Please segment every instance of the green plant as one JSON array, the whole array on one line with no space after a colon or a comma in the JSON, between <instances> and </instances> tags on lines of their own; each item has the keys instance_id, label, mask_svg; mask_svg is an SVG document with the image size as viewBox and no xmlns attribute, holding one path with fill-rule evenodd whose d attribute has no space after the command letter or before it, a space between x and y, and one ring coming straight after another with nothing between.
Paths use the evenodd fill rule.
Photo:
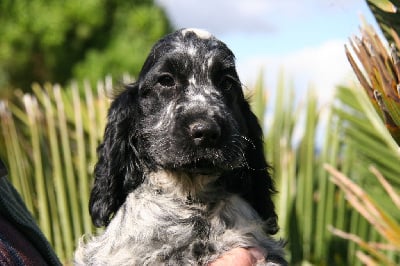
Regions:
<instances>
[{"instance_id":1,"label":"green plant","mask_svg":"<svg viewBox=\"0 0 400 266\"><path fill-rule=\"evenodd\" d=\"M385 175L396 190L400 185L398 177L400 173L399 148L389 132L367 96L359 87L339 87L332 105L319 107L314 92L310 91L303 103L297 104L294 100L293 88L286 83L282 74L278 87L273 111L266 103L253 106L258 114L264 114L267 109L266 147L268 158L271 162L279 193L276 200L281 229L280 235L288 241L288 254L292 265L312 263L318 265L360 265L365 260L357 259L356 254L360 254L358 246L347 242L331 232L347 232L351 235L372 243L378 242L385 243L387 235L381 234L369 220L348 204L346 199L347 191L336 187L329 181L330 175L325 169L325 165L332 165L361 185L371 198L377 199L377 205L395 221L400 218L395 205L389 204L390 198L368 169L372 164ZM260 99L268 99L262 86L256 85L253 93L254 101L259 103ZM383 252L389 262L398 263L400 259L391 245L392 250ZM318 128L322 129L322 143L317 141Z\"/></svg>"},{"instance_id":2,"label":"green plant","mask_svg":"<svg viewBox=\"0 0 400 266\"><path fill-rule=\"evenodd\" d=\"M64 86L74 78L78 80L89 79L93 84L107 75L112 75L118 79L126 72L136 76L140 70L141 64L154 42L171 30L170 24L162 8L158 6L151 0L90 0L86 1L74 0L65 1L49 0L1 0L0 7L0 95L10 94L16 87L29 92L32 82L38 82L42 84L46 82L59 83Z\"/></svg>"},{"instance_id":3,"label":"green plant","mask_svg":"<svg viewBox=\"0 0 400 266\"><path fill-rule=\"evenodd\" d=\"M358 265L354 260L355 248L350 249L346 243L331 233L328 228L333 226L359 235L361 227L367 232L370 227L360 216L347 205L341 191L336 188L329 180L329 175L324 168L324 164L328 163L349 170L356 159L355 154L351 149L344 148L347 137L344 133L343 120L328 106L320 107L315 94L311 89L307 96L300 102L295 101L293 85L287 82L282 73L279 84L276 90L276 99L267 99L265 90L258 83L252 93L254 102L261 102L259 98L269 100L259 104L253 105L257 114L265 114L266 120L265 136L267 156L273 168L273 174L279 193L276 197L276 203L281 230L279 235L288 241L287 250L291 265L309 264L324 265ZM321 141L317 141L317 134L322 134Z\"/></svg>"},{"instance_id":4,"label":"green plant","mask_svg":"<svg viewBox=\"0 0 400 266\"><path fill-rule=\"evenodd\" d=\"M77 241L84 234L91 233L93 229L87 208L93 167L97 159L96 148L102 136L109 101L105 92L111 88L111 79L107 78L105 84L99 83L96 90L92 90L88 84L80 91L75 83L68 90L63 90L57 85L53 86L48 83L43 89L37 85L33 86L33 95L28 94L18 95L18 100L12 102L0 101L1 136L0 141L0 156L6 158L10 173L9 177L19 192L37 221L40 227L62 261L66 262L70 260Z\"/></svg>"},{"instance_id":5,"label":"green plant","mask_svg":"<svg viewBox=\"0 0 400 266\"><path fill-rule=\"evenodd\" d=\"M400 186L399 176L400 154L399 146L400 142L400 63L398 50L400 46L399 29L398 1L376 0L368 0L367 2L375 16L388 41L391 42L389 50L371 26L364 23L361 29L361 38L354 37L351 41L350 47L346 47L346 54L353 69L364 90L345 88L338 89L338 97L340 104L333 110L345 126L343 131L346 149L350 150L358 160L353 160L354 166L350 169L343 169L343 165L331 166L326 166L327 170L333 175L333 182L338 185L345 195L347 200L351 205L365 220L372 229L372 233L343 231L337 228L330 229L333 233L345 239L351 240L355 245L351 248L357 250L355 254L365 265L395 265L399 263L400 245L400 227L398 223L400 206L398 193Z\"/></svg>"},{"instance_id":6,"label":"green plant","mask_svg":"<svg viewBox=\"0 0 400 266\"><path fill-rule=\"evenodd\" d=\"M361 251L356 252L357 257L366 265L398 265L392 258L394 252L400 252L400 224L386 211L367 193L363 189L350 179L332 167L327 165L326 168L333 176L333 182L338 185L345 194L347 200L355 210L357 210L375 228L386 242L374 242L364 240L357 235L349 233L333 228L330 230L336 235L354 242L363 250L369 254ZM400 209L400 195L396 193L394 188L390 184L375 167L370 167L370 171L372 171L393 202L396 206L398 212ZM392 256L387 255L387 251L392 252Z\"/></svg>"},{"instance_id":7,"label":"green plant","mask_svg":"<svg viewBox=\"0 0 400 266\"><path fill-rule=\"evenodd\" d=\"M394 139L400 144L400 62L398 50L400 46L400 40L399 35L400 29L399 25L400 21L397 9L390 1L367 1L371 7L390 43L390 51L381 40L379 36L370 25L365 23L361 28L361 38L353 37L349 47L346 47L346 54L357 77L377 111L381 116L387 128L391 133ZM380 3L383 9L376 5Z\"/></svg>"},{"instance_id":8,"label":"green plant","mask_svg":"<svg viewBox=\"0 0 400 266\"><path fill-rule=\"evenodd\" d=\"M352 153L352 157L347 157L345 162L351 164L350 169L342 164L326 167L333 176L334 183L338 185L346 198L359 216L363 217L364 228L355 231L338 229L333 226L332 232L339 236L353 240L357 245L350 246L363 262L369 261L372 263L374 259L387 266L389 261L394 266L399 260L399 250L394 243L390 245L391 251L382 251L399 233L396 222L400 217L395 199L392 203L391 198L395 198L395 191L399 191L400 185L399 175L400 153L398 146L365 92L360 87L349 88L341 87L338 91L339 104L335 107L334 112L343 125L343 143L346 151ZM368 256L357 250L361 248L369 252L373 250ZM390 187L391 194L386 191L388 187ZM376 242L384 243L377 246ZM383 181L383 175L388 181ZM372 169L373 174L367 169ZM351 226L355 228L360 225Z\"/></svg>"}]
</instances>

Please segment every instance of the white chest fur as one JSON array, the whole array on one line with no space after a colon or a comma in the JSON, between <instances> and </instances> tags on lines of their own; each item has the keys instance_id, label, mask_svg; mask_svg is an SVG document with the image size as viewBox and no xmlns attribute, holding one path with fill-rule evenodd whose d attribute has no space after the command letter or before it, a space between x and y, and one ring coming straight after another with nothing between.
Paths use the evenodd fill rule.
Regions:
<instances>
[{"instance_id":1,"label":"white chest fur","mask_svg":"<svg viewBox=\"0 0 400 266\"><path fill-rule=\"evenodd\" d=\"M172 176L168 173L158 173L150 178L138 188L129 194L125 202L120 208L102 235L90 238L87 244L81 244L76 253L75 260L76 264L89 265L192 265L207 264L225 252L235 247L250 247L257 246L266 250L264 252L282 254L276 241L271 239L265 235L262 229L262 224L256 212L243 200L239 196L215 190L210 185L214 178L206 177L196 179L182 180L183 176ZM190 193L195 194L202 200L189 200Z\"/></svg>"}]
</instances>

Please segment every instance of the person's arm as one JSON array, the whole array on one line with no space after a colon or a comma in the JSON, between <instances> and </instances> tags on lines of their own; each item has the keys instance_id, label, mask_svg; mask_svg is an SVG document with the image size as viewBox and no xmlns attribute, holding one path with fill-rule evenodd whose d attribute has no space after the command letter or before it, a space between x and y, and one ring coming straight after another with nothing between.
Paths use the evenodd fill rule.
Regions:
<instances>
[{"instance_id":1,"label":"person's arm","mask_svg":"<svg viewBox=\"0 0 400 266\"><path fill-rule=\"evenodd\" d=\"M4 164L0 159L0 253L4 255L3 259L7 258L10 265L62 265L51 246L43 234L17 191L9 181L7 176L8 174Z\"/></svg>"}]
</instances>

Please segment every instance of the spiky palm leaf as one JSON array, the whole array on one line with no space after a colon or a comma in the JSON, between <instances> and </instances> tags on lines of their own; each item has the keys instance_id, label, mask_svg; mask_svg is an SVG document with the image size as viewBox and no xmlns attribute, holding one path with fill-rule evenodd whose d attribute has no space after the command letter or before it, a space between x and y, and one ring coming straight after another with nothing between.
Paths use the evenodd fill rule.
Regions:
<instances>
[{"instance_id":1,"label":"spiky palm leaf","mask_svg":"<svg viewBox=\"0 0 400 266\"><path fill-rule=\"evenodd\" d=\"M400 61L398 56L398 52L396 47L400 47L400 42L391 44L390 53L389 50L380 39L378 35L371 26L365 24L362 28L361 38L353 37L349 47L346 47L346 54L352 66L357 77L367 93L376 110L381 114L386 126L391 133L394 139L400 144ZM398 35L393 31L391 35L398 39Z\"/></svg>"},{"instance_id":2,"label":"spiky palm leaf","mask_svg":"<svg viewBox=\"0 0 400 266\"><path fill-rule=\"evenodd\" d=\"M326 167L333 176L333 182L338 185L345 194L348 202L370 223L381 238L381 242L377 243L353 233L347 233L336 228L332 229L333 233L356 243L365 252L359 251L355 252L359 259L367 265L396 265L399 259L398 254L400 250L400 225L396 221L400 218L399 211L400 206L398 193L400 186L400 152L399 148L400 140L400 63L398 49L400 45L399 33L400 29L400 19L398 13L399 1L375 0L367 0L368 3L387 39L390 43L390 49L380 38L371 26L365 23L361 29L361 37L352 37L350 46L346 47L346 54L353 69L364 90L364 92L355 88L340 88L337 96L341 104L335 110L336 115L340 118L345 126L346 145L352 150L359 159L355 162L354 169L346 173L340 172L329 166Z\"/></svg>"},{"instance_id":3,"label":"spiky palm leaf","mask_svg":"<svg viewBox=\"0 0 400 266\"><path fill-rule=\"evenodd\" d=\"M333 176L334 183L338 185L344 193L346 199L353 207L358 212L365 218L372 227L374 233L379 234L378 238L371 238L371 234L361 235L356 232L345 233L346 230L332 229L332 232L339 236L353 241L368 254L356 250L358 258L368 265L397 265L399 258L396 253L400 252L400 226L397 222L400 218L398 192L400 188L400 149L385 126L381 118L376 111L365 91L356 87L350 88L342 87L338 89L337 98L338 102L334 110L334 115L340 119L340 123L344 125L343 138L344 147L353 153L351 167L345 170L341 164L335 166L340 172L329 166L327 168ZM346 160L351 158L347 156Z\"/></svg>"},{"instance_id":4,"label":"spiky palm leaf","mask_svg":"<svg viewBox=\"0 0 400 266\"><path fill-rule=\"evenodd\" d=\"M372 12L385 36L389 43L397 43L398 45L399 39L397 35L400 31L400 0L365 0Z\"/></svg>"},{"instance_id":5,"label":"spiky palm leaf","mask_svg":"<svg viewBox=\"0 0 400 266\"><path fill-rule=\"evenodd\" d=\"M367 241L354 234L348 233L338 229L332 228L331 231L336 235L354 242L369 254L359 251L356 254L360 260L367 265L398 265L385 251L400 252L400 225L392 215L386 211L378 204L375 199L353 181L331 166L327 165L326 169L333 175L332 181L339 186L344 192L348 202L360 213L372 224L386 242L379 242ZM394 189L389 183L375 167L369 167L388 194L395 205L400 212L400 195L396 193Z\"/></svg>"},{"instance_id":6,"label":"spiky palm leaf","mask_svg":"<svg viewBox=\"0 0 400 266\"><path fill-rule=\"evenodd\" d=\"M0 121L1 125L0 144L0 156L6 159L9 169L9 177L19 192L38 223L43 232L55 249L56 253L64 263L70 262L75 245L84 233L90 233L93 229L87 208L91 175L96 158L96 148L102 136L109 99L105 96L103 84L99 84L96 91L92 91L88 85L79 92L77 85L73 85L70 89L62 90L58 85L53 86L48 84L43 88L34 84L33 88L34 94L18 95L14 101L0 101ZM110 88L110 82L106 82Z\"/></svg>"}]
</instances>

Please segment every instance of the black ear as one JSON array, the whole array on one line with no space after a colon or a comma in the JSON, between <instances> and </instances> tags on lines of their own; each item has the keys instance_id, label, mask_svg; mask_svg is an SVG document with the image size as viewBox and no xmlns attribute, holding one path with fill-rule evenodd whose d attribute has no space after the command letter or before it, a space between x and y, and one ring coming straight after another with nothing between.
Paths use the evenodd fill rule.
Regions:
<instances>
[{"instance_id":1,"label":"black ear","mask_svg":"<svg viewBox=\"0 0 400 266\"><path fill-rule=\"evenodd\" d=\"M274 234L278 232L277 216L275 212L275 207L272 198L273 194L276 192L272 178L269 172L270 168L266 161L264 151L263 132L257 118L251 110L248 104L247 104L244 111L247 118L248 136L251 140L254 146L253 147L249 146L246 153L246 159L249 166L249 175L251 178L251 188L245 197L266 222L266 226L265 230L270 234Z\"/></svg>"},{"instance_id":2,"label":"black ear","mask_svg":"<svg viewBox=\"0 0 400 266\"><path fill-rule=\"evenodd\" d=\"M142 182L142 176L135 146L136 125L135 120L137 116L135 115L137 106L134 101L137 101L137 84L127 86L126 90L119 95L112 103L108 113L108 119L104 135L104 139L98 148L98 156L99 158L94 171L94 184L91 193L89 203L89 211L94 225L98 227L107 225L112 217L125 200L128 193Z\"/></svg>"},{"instance_id":3,"label":"black ear","mask_svg":"<svg viewBox=\"0 0 400 266\"><path fill-rule=\"evenodd\" d=\"M248 132L247 135L251 142L247 147L245 153L247 164L241 171L235 171L234 176L230 176L229 181L225 178L230 190L241 193L243 198L254 208L265 222L265 231L270 234L274 234L278 232L277 217L274 204L272 200L272 195L276 192L273 181L269 172L270 168L266 161L264 153L263 132L257 118L251 110L247 101L243 101L241 105L241 113L245 119Z\"/></svg>"}]
</instances>

